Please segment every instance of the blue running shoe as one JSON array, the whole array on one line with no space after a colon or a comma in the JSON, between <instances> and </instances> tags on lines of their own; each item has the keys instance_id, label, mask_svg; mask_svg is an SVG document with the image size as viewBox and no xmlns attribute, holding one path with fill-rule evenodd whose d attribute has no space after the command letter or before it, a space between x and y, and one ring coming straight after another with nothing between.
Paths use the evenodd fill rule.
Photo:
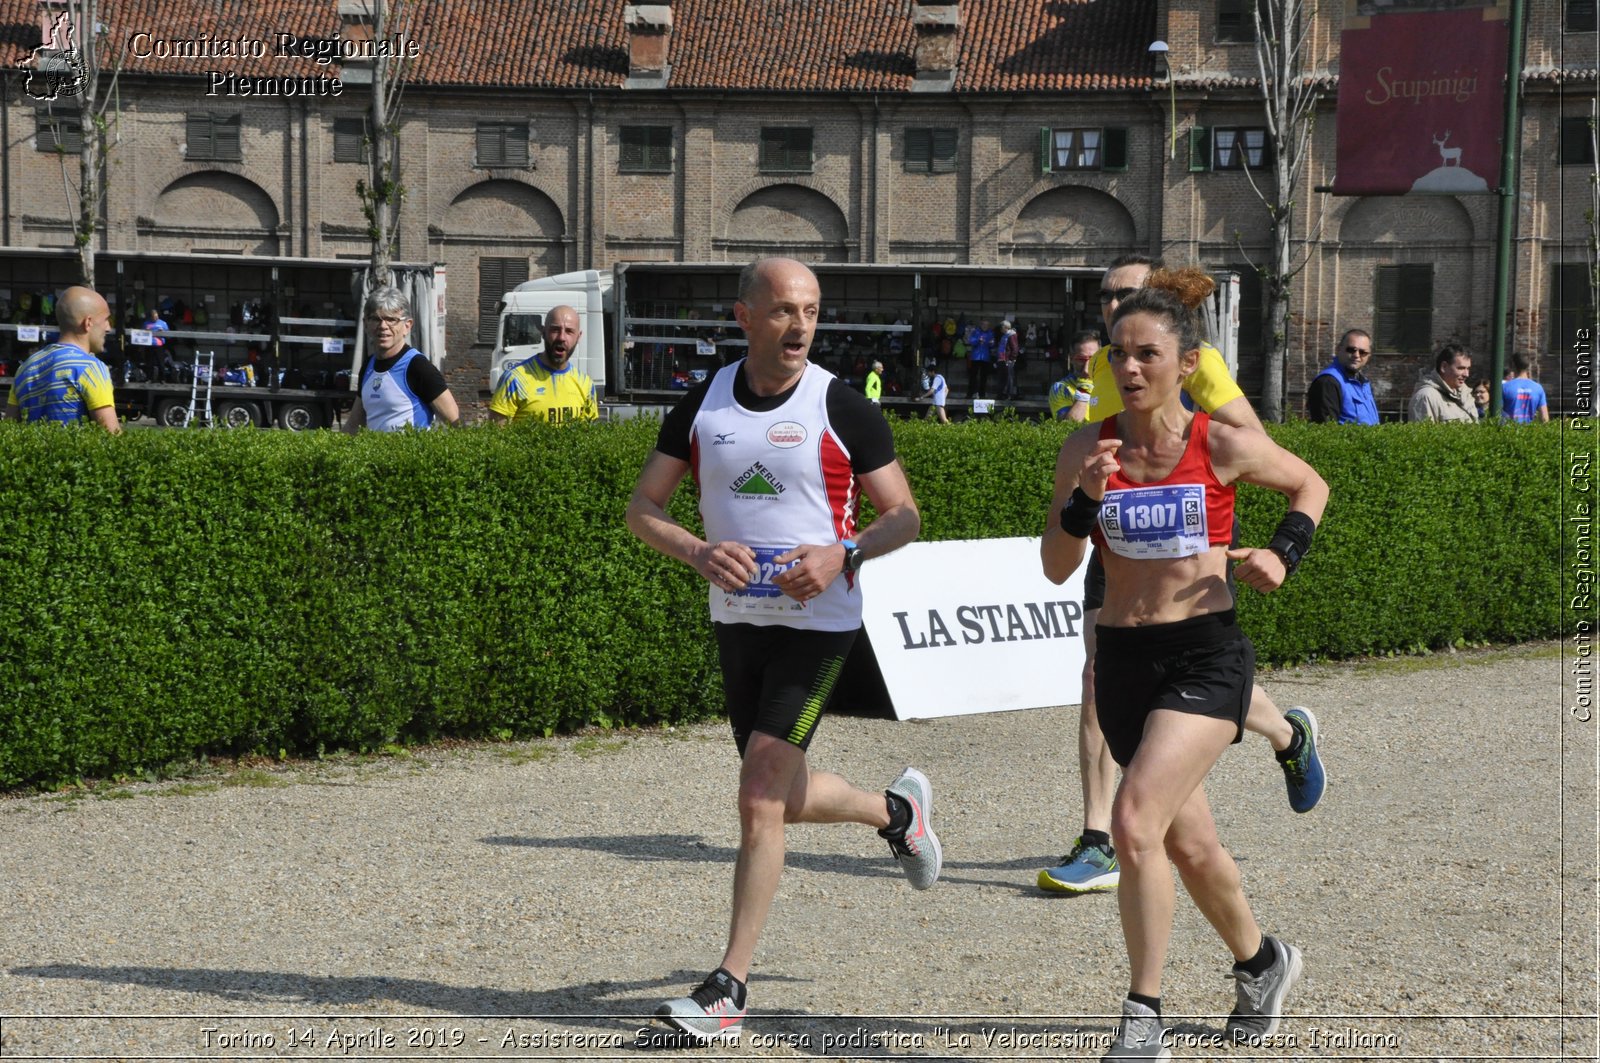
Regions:
<instances>
[{"instance_id":1,"label":"blue running shoe","mask_svg":"<svg viewBox=\"0 0 1600 1063\"><path fill-rule=\"evenodd\" d=\"M1284 717L1303 739L1300 754L1288 759L1281 753L1276 755L1284 772L1291 807L1295 813L1309 813L1319 802L1325 790L1325 772L1317 749L1318 725L1315 717L1310 710L1302 707L1292 707Z\"/></svg>"},{"instance_id":2,"label":"blue running shoe","mask_svg":"<svg viewBox=\"0 0 1600 1063\"><path fill-rule=\"evenodd\" d=\"M1040 871L1037 880L1039 888L1051 892L1080 893L1115 890L1120 879L1120 870L1114 854L1109 848L1097 845L1087 845L1080 836L1069 854L1063 857L1059 866Z\"/></svg>"}]
</instances>

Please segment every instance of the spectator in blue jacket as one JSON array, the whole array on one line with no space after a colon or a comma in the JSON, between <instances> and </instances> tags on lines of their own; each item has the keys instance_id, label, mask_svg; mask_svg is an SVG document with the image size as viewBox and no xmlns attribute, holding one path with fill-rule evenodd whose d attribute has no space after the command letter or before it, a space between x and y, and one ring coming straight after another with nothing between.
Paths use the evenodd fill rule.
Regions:
<instances>
[{"instance_id":1,"label":"spectator in blue jacket","mask_svg":"<svg viewBox=\"0 0 1600 1063\"><path fill-rule=\"evenodd\" d=\"M1312 381L1307 393L1307 415L1311 421L1319 423L1334 421L1340 424L1375 425L1379 423L1376 401L1371 383L1361 371L1371 357L1372 343L1370 334L1360 329L1347 329L1335 349L1333 360Z\"/></svg>"}]
</instances>

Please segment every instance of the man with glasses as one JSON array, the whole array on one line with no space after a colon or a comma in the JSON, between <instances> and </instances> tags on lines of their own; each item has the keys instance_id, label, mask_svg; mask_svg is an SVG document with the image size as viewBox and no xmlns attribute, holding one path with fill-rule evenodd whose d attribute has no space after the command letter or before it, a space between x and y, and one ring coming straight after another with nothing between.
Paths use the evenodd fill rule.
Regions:
<instances>
[{"instance_id":1,"label":"man with glasses","mask_svg":"<svg viewBox=\"0 0 1600 1063\"><path fill-rule=\"evenodd\" d=\"M1095 626L1105 597L1105 572L1097 551L1091 554L1085 576L1083 610L1086 660L1083 668L1078 749L1084 812L1083 831L1057 865L1038 872L1037 883L1042 890L1075 894L1116 889L1121 873L1110 834L1112 804L1116 786L1116 765L1100 726L1094 691ZM1317 748L1317 722L1310 710L1297 706L1282 714L1259 684L1254 684L1244 727L1267 738L1285 775L1289 804L1296 813L1309 812L1321 800L1326 778ZM1183 383L1185 405L1194 404L1225 425L1264 431L1259 418L1229 373L1223 356L1209 343L1202 343L1197 368ZM1102 278L1100 304L1107 331L1119 304L1141 288L1161 262L1133 253L1113 261ZM1109 346L1096 352L1087 369L1091 382L1087 420L1095 424L1122 411L1121 395L1110 367Z\"/></svg>"},{"instance_id":2,"label":"man with glasses","mask_svg":"<svg viewBox=\"0 0 1600 1063\"><path fill-rule=\"evenodd\" d=\"M362 368L357 399L342 425L344 432L353 434L363 427L380 431L395 431L410 427L429 428L439 419L451 425L460 425L459 407L437 367L407 342L412 324L412 309L404 294L393 285L375 288L364 303L364 324L373 352Z\"/></svg>"},{"instance_id":3,"label":"man with glasses","mask_svg":"<svg viewBox=\"0 0 1600 1063\"><path fill-rule=\"evenodd\" d=\"M1336 346L1333 361L1312 380L1307 392L1307 416L1312 422L1321 423L1332 421L1341 424L1375 425L1379 423L1376 401L1371 383L1362 371L1371 356L1372 341L1369 332L1354 328L1346 331Z\"/></svg>"},{"instance_id":4,"label":"man with glasses","mask_svg":"<svg viewBox=\"0 0 1600 1063\"><path fill-rule=\"evenodd\" d=\"M581 419L592 420L599 418L595 386L590 376L571 364L571 357L578 348L582 337L579 315L571 306L561 305L552 309L543 321L544 350L506 372L489 404L490 422L496 424L535 421L558 423Z\"/></svg>"}]
</instances>

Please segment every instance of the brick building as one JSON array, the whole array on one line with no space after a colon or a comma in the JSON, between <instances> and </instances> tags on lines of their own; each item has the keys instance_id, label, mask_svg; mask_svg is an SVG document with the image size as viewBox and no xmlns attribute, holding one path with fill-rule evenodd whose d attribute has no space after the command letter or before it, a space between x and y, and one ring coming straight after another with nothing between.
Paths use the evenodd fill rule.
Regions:
<instances>
[{"instance_id":1,"label":"brick building","mask_svg":"<svg viewBox=\"0 0 1600 1063\"><path fill-rule=\"evenodd\" d=\"M1263 120L1248 0L842 0L806 5L776 0L566 1L425 0L420 5L398 139L406 195L396 259L444 261L450 268L448 375L462 395L484 387L494 306L501 291L524 278L627 260L736 261L776 250L815 260L1095 266L1129 250L1240 270L1246 281L1240 381L1255 398L1261 386L1260 286L1249 263L1265 261L1269 220L1245 169ZM364 177L362 62L319 61L316 42L360 38L359 4L340 0L101 0L102 62L123 57L111 119L101 248L364 258L367 238L355 183ZM1323 15L1310 41L1309 67L1330 89L1319 109L1296 230L1307 264L1295 280L1285 407L1292 412L1345 325L1373 327L1378 354L1371 369L1385 414L1398 410L1433 348L1455 338L1487 358L1497 204L1494 197L1336 198L1313 190L1332 183L1338 23ZM1596 90L1595 0L1530 0L1522 141L1524 158L1514 281L1515 349L1546 353L1595 316L1586 281L1592 153L1586 121ZM71 245L67 153L80 133L69 102L46 106L26 92L21 65L40 44L41 0L0 0L1 239L7 247ZM1156 39L1169 43L1170 83L1148 50Z\"/></svg>"}]
</instances>

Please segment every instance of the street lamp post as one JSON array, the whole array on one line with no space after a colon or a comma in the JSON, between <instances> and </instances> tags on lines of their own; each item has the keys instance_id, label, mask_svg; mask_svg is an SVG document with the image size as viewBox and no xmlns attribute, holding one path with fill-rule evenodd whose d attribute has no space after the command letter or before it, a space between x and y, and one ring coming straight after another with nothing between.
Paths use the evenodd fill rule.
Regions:
<instances>
[{"instance_id":1,"label":"street lamp post","mask_svg":"<svg viewBox=\"0 0 1600 1063\"><path fill-rule=\"evenodd\" d=\"M1164 40L1155 40L1147 50L1154 63L1154 75L1157 81L1164 79L1169 83L1171 134L1169 148L1169 159L1175 158L1177 138L1175 98L1175 82L1172 76L1169 59L1169 46Z\"/></svg>"}]
</instances>

